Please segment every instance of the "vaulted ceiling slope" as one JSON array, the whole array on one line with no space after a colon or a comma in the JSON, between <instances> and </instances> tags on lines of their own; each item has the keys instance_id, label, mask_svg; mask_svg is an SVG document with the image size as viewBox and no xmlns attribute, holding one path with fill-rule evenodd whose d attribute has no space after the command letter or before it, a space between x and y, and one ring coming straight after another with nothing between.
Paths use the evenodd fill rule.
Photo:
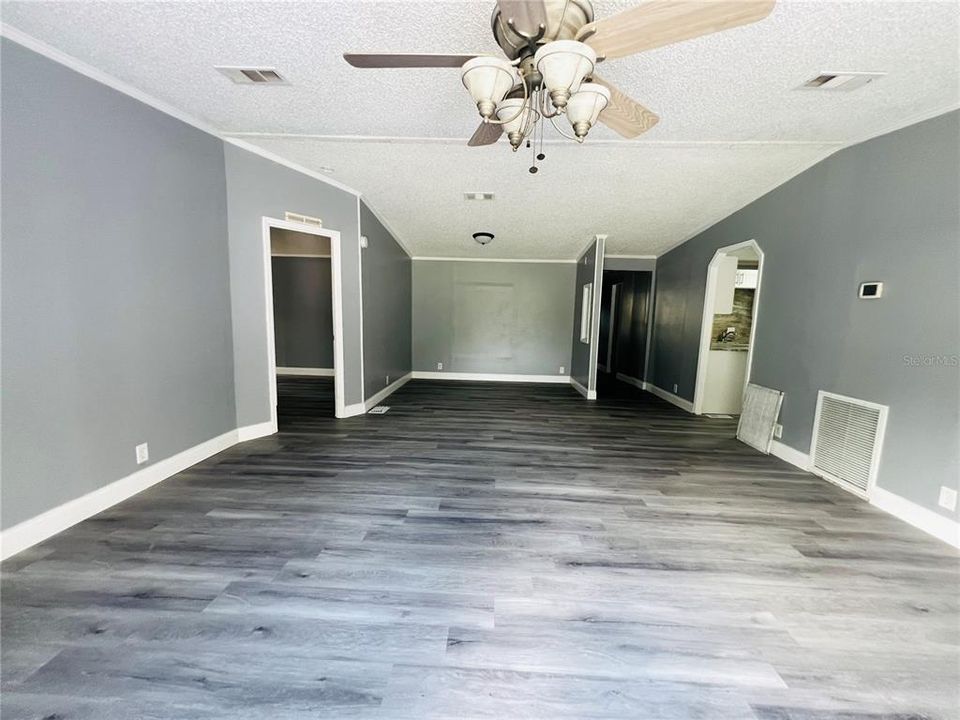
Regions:
<instances>
[{"instance_id":1,"label":"vaulted ceiling slope","mask_svg":"<svg viewBox=\"0 0 960 720\"><path fill-rule=\"evenodd\" d=\"M780 0L769 18L756 24L604 63L604 77L662 116L659 125L636 141L624 141L603 127L595 129L584 146L548 142L540 173L528 174L528 153L512 153L504 141L488 148L464 147L478 120L456 70L358 70L341 60L343 51L499 53L488 27L494 0L286 2L3 2L4 22L214 126L360 190L416 256L573 259L594 233L608 233L608 251L615 254L658 254L736 210L841 147L958 106L958 6L955 2ZM888 75L852 93L797 90L804 81L827 71L880 71ZM285 87L236 86L212 68L216 65L275 66L291 83ZM605 17L637 4L633 0L597 0L596 17ZM477 229L495 232L497 240L482 249L469 238ZM494 191L493 202L464 201L467 191Z\"/></svg>"}]
</instances>

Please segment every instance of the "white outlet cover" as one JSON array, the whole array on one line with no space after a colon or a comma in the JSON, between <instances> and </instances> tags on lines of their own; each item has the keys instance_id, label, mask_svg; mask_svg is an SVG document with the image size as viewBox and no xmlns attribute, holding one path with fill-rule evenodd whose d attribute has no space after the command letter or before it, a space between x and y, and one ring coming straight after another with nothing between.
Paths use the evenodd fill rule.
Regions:
<instances>
[{"instance_id":1,"label":"white outlet cover","mask_svg":"<svg viewBox=\"0 0 960 720\"><path fill-rule=\"evenodd\" d=\"M148 443L143 443L136 446L135 450L136 454L136 458L137 464L142 464L148 461L149 457L149 452Z\"/></svg>"},{"instance_id":2,"label":"white outlet cover","mask_svg":"<svg viewBox=\"0 0 960 720\"><path fill-rule=\"evenodd\" d=\"M560 366L559 370L559 374L564 374L565 370L565 366Z\"/></svg>"},{"instance_id":3,"label":"white outlet cover","mask_svg":"<svg viewBox=\"0 0 960 720\"><path fill-rule=\"evenodd\" d=\"M678 384L674 384L673 387L673 393L677 393L678 391Z\"/></svg>"},{"instance_id":4,"label":"white outlet cover","mask_svg":"<svg viewBox=\"0 0 960 720\"><path fill-rule=\"evenodd\" d=\"M438 362L437 365L437 370L443 370L443 364L442 362Z\"/></svg>"},{"instance_id":5,"label":"white outlet cover","mask_svg":"<svg viewBox=\"0 0 960 720\"><path fill-rule=\"evenodd\" d=\"M775 425L774 430L774 437L778 439L782 437L783 428L782 424L777 424Z\"/></svg>"},{"instance_id":6,"label":"white outlet cover","mask_svg":"<svg viewBox=\"0 0 960 720\"><path fill-rule=\"evenodd\" d=\"M939 496L939 505L944 508L952 511L956 510L958 497L958 491L941 485Z\"/></svg>"}]
</instances>

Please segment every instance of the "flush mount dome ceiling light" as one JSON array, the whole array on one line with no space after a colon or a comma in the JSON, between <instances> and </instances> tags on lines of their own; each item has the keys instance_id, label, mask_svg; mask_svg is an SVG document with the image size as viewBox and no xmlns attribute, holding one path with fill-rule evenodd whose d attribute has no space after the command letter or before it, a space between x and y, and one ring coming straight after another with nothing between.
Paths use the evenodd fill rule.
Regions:
<instances>
[{"instance_id":1,"label":"flush mount dome ceiling light","mask_svg":"<svg viewBox=\"0 0 960 720\"><path fill-rule=\"evenodd\" d=\"M534 148L535 159L542 160L543 120L547 118L562 136L582 143L594 125L600 121L624 137L633 138L651 129L660 118L594 73L598 63L756 22L770 15L776 0L651 0L607 18L596 20L590 0L498 0L491 18L492 33L507 59L474 54L456 55L411 53L389 54L343 54L346 61L357 68L460 68L462 81L483 120L467 144L473 146L494 144L505 131L514 152L525 143ZM574 134L567 134L558 122L564 114ZM541 145L539 154L534 141L539 138ZM536 160L530 170L536 173Z\"/></svg>"},{"instance_id":2,"label":"flush mount dome ceiling light","mask_svg":"<svg viewBox=\"0 0 960 720\"><path fill-rule=\"evenodd\" d=\"M482 231L473 233L472 237L476 242L482 246L490 243L494 238L494 234L486 231Z\"/></svg>"}]
</instances>

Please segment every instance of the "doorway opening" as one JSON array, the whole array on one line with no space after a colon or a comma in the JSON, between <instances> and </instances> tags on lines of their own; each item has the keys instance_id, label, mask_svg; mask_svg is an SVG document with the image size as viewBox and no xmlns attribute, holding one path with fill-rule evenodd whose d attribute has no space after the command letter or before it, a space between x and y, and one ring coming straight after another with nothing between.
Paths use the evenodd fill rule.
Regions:
<instances>
[{"instance_id":1,"label":"doorway opening","mask_svg":"<svg viewBox=\"0 0 960 720\"><path fill-rule=\"evenodd\" d=\"M649 271L604 270L601 292L600 323L598 358L598 396L613 396L634 393L643 387L647 357L648 340L651 318L653 273Z\"/></svg>"},{"instance_id":2,"label":"doorway opening","mask_svg":"<svg viewBox=\"0 0 960 720\"><path fill-rule=\"evenodd\" d=\"M743 391L751 375L756 322L759 306L763 261L763 252L754 240L718 249L708 267L694 400L695 414L720 415L739 415L742 408Z\"/></svg>"},{"instance_id":3,"label":"doorway opening","mask_svg":"<svg viewBox=\"0 0 960 720\"><path fill-rule=\"evenodd\" d=\"M341 299L340 237L338 232L306 224L264 217L263 222L263 247L264 257L269 397L272 426L276 429L278 422L278 380L291 386L285 394L316 413L320 411L342 417L344 405L343 388L342 314Z\"/></svg>"}]
</instances>

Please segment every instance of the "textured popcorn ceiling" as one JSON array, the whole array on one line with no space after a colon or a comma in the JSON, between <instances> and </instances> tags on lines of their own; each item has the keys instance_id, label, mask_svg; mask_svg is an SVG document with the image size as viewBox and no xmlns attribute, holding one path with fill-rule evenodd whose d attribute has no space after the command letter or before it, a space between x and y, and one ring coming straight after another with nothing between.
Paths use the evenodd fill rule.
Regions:
<instances>
[{"instance_id":1,"label":"textured popcorn ceiling","mask_svg":"<svg viewBox=\"0 0 960 720\"><path fill-rule=\"evenodd\" d=\"M530 157L514 155L506 145L468 149L462 145L477 125L475 111L454 70L358 70L341 61L342 51L498 52L488 28L493 2L371 2L342 0L338 2L223 3L3 2L3 21L229 133L258 133L245 139L309 167L333 167L331 177L359 189L415 255L572 258L594 233L608 233L611 254L656 254L747 203L839 147L958 105L958 5L953 2L842 2L781 0L767 21L603 64L603 75L662 116L660 125L637 141L622 141L606 129L594 131L584 147L549 143L543 169L535 177L526 172ZM796 86L824 71L886 71L890 75L854 93L797 91ZM292 85L264 88L235 85L212 69L214 65L276 66ZM598 18L634 5L634 1L594 2ZM482 228L497 232L497 241L481 250L468 235ZM464 202L463 191L496 191L493 202Z\"/></svg>"}]
</instances>

